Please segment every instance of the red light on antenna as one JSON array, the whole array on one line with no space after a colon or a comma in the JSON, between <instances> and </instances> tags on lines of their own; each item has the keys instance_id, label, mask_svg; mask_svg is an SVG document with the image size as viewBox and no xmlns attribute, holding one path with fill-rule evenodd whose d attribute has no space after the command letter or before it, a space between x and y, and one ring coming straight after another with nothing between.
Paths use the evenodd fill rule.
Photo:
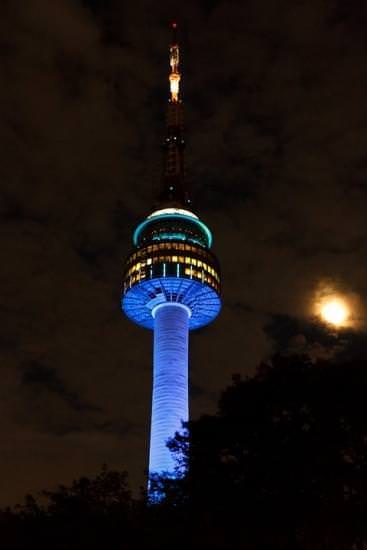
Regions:
<instances>
[{"instance_id":1,"label":"red light on antenna","mask_svg":"<svg viewBox=\"0 0 367 550\"><path fill-rule=\"evenodd\" d=\"M177 28L177 23L176 22L172 22L172 28L175 29Z\"/></svg>"}]
</instances>

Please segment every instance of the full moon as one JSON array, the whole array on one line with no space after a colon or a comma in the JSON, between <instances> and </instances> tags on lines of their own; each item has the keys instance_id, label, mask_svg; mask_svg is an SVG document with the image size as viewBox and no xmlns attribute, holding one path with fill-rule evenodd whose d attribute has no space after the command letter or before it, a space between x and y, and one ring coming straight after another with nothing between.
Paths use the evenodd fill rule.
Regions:
<instances>
[{"instance_id":1,"label":"full moon","mask_svg":"<svg viewBox=\"0 0 367 550\"><path fill-rule=\"evenodd\" d=\"M348 309L345 303L341 299L337 298L330 298L323 303L321 307L321 317L327 322L332 324L336 326L341 326L347 321L349 313Z\"/></svg>"}]
</instances>

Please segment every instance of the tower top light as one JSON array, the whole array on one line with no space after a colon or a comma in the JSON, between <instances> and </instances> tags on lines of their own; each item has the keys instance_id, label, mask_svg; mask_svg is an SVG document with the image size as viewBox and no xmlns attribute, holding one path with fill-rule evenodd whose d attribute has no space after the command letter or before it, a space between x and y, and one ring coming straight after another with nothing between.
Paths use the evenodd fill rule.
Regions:
<instances>
[{"instance_id":1,"label":"tower top light","mask_svg":"<svg viewBox=\"0 0 367 550\"><path fill-rule=\"evenodd\" d=\"M170 100L175 103L179 101L179 87L181 76L179 69L179 46L177 42L177 23L173 21L171 25L172 29L172 41L170 47L170 65L171 71L169 76L170 88L171 97Z\"/></svg>"}]
</instances>

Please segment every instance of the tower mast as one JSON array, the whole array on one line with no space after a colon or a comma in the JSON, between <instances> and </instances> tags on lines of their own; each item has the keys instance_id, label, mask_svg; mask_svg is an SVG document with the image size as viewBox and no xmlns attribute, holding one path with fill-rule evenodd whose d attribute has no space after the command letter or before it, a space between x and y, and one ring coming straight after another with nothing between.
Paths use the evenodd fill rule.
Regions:
<instances>
[{"instance_id":1,"label":"tower mast","mask_svg":"<svg viewBox=\"0 0 367 550\"><path fill-rule=\"evenodd\" d=\"M183 105L180 95L180 83L181 79L180 66L180 50L177 38L177 22L171 23L172 33L172 37L169 49L169 63L170 67L169 80L170 95L167 106L166 125L166 133L164 143L164 162L157 207L171 206L176 207L184 207L190 205L190 201L185 183L185 173L184 156L185 142L184 138Z\"/></svg>"}]
</instances>

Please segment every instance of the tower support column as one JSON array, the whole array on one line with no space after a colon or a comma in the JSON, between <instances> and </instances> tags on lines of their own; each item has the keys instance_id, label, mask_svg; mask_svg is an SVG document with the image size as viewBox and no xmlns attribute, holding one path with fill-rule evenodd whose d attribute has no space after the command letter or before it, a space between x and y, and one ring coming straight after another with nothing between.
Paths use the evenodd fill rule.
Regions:
<instances>
[{"instance_id":1,"label":"tower support column","mask_svg":"<svg viewBox=\"0 0 367 550\"><path fill-rule=\"evenodd\" d=\"M188 342L190 309L185 305L174 302L166 302L155 307L152 312L154 319L153 385L152 409L150 443L149 473L158 473L165 472L173 475L175 463L166 445L168 439L173 437L176 431L180 431L182 427L182 421L188 421Z\"/></svg>"}]
</instances>

